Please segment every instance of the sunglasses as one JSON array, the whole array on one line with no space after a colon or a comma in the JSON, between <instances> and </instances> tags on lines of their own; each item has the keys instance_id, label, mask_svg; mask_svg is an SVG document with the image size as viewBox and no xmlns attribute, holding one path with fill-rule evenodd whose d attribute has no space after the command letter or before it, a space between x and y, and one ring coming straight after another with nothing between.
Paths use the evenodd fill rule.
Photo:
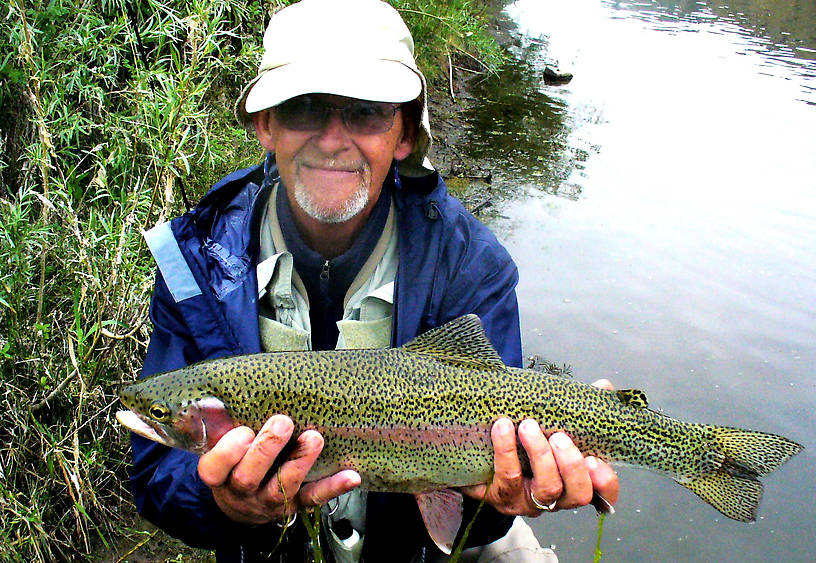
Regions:
<instances>
[{"instance_id":1,"label":"sunglasses","mask_svg":"<svg viewBox=\"0 0 816 563\"><path fill-rule=\"evenodd\" d=\"M308 94L295 97L277 106L271 108L277 122L286 129L298 131L315 131L323 129L327 124L332 112L339 111L341 115L342 121L350 133L364 135L380 134L388 131L393 127L395 113L400 109L400 104L360 100L353 100L344 106L335 106L327 104L320 98Z\"/></svg>"}]
</instances>

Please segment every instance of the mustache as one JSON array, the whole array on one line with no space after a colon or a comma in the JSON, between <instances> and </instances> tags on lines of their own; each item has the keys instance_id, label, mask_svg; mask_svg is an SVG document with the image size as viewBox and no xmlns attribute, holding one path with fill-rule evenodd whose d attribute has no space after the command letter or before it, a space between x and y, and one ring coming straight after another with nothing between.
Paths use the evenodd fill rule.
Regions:
<instances>
[{"instance_id":1,"label":"mustache","mask_svg":"<svg viewBox=\"0 0 816 563\"><path fill-rule=\"evenodd\" d=\"M368 170L368 164L363 160L350 160L333 158L329 158L313 156L305 156L297 159L297 163L308 167L341 171L362 173Z\"/></svg>"}]
</instances>

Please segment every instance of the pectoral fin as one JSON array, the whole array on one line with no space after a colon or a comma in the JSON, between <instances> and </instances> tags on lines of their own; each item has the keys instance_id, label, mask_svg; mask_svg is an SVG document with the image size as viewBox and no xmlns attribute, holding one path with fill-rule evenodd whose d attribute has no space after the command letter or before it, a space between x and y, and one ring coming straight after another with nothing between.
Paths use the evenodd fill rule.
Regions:
<instances>
[{"instance_id":1,"label":"pectoral fin","mask_svg":"<svg viewBox=\"0 0 816 563\"><path fill-rule=\"evenodd\" d=\"M416 499L426 528L431 538L441 551L449 555L452 550L455 539L461 524L463 512L463 498L460 492L449 489L443 489L415 495Z\"/></svg>"}]
</instances>

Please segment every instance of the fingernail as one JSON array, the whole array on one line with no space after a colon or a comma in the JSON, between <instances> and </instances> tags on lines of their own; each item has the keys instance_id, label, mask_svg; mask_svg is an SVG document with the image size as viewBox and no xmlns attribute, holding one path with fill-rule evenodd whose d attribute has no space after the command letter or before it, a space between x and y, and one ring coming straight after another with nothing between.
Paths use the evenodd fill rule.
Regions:
<instances>
[{"instance_id":1,"label":"fingernail","mask_svg":"<svg viewBox=\"0 0 816 563\"><path fill-rule=\"evenodd\" d=\"M498 434L505 436L508 435L513 434L514 430L514 426L512 422L508 419L501 419L496 422Z\"/></svg>"},{"instance_id":2,"label":"fingernail","mask_svg":"<svg viewBox=\"0 0 816 563\"><path fill-rule=\"evenodd\" d=\"M361 484L361 478L359 474L354 471L348 470L345 476L346 480L346 487L349 489L357 487Z\"/></svg>"},{"instance_id":3,"label":"fingernail","mask_svg":"<svg viewBox=\"0 0 816 563\"><path fill-rule=\"evenodd\" d=\"M237 436L237 441L243 442L249 444L254 439L255 435L251 428L244 426L240 426L232 429L227 433L233 436Z\"/></svg>"},{"instance_id":4,"label":"fingernail","mask_svg":"<svg viewBox=\"0 0 816 563\"><path fill-rule=\"evenodd\" d=\"M286 433L289 429L289 423L287 419L283 417L275 417L271 425L270 429L274 434L279 435Z\"/></svg>"},{"instance_id":5,"label":"fingernail","mask_svg":"<svg viewBox=\"0 0 816 563\"><path fill-rule=\"evenodd\" d=\"M551 436L550 440L552 444L556 447L560 449L565 449L571 447L571 441L567 435L561 432L556 432Z\"/></svg>"},{"instance_id":6,"label":"fingernail","mask_svg":"<svg viewBox=\"0 0 816 563\"><path fill-rule=\"evenodd\" d=\"M591 470L595 470L599 465L598 461L595 457L591 456L587 456L586 461L587 467Z\"/></svg>"},{"instance_id":7,"label":"fingernail","mask_svg":"<svg viewBox=\"0 0 816 563\"><path fill-rule=\"evenodd\" d=\"M530 419L526 419L520 423L519 430L522 431L522 430L526 433L531 433L540 432L540 428L538 424L535 420Z\"/></svg>"},{"instance_id":8,"label":"fingernail","mask_svg":"<svg viewBox=\"0 0 816 563\"><path fill-rule=\"evenodd\" d=\"M323 442L322 436L318 433L314 431L306 431L303 435L303 439L306 447L310 449L322 448Z\"/></svg>"}]
</instances>

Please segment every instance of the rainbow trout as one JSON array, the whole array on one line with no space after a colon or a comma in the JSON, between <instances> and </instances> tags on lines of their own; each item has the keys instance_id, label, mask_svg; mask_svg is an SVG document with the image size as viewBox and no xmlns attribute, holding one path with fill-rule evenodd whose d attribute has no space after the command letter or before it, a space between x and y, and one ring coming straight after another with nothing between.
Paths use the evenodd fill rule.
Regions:
<instances>
[{"instance_id":1,"label":"rainbow trout","mask_svg":"<svg viewBox=\"0 0 816 563\"><path fill-rule=\"evenodd\" d=\"M120 422L136 433L166 445L204 454L231 428L244 424L257 432L271 415L282 412L295 422L295 436L309 428L322 433L326 444L306 480L315 480L348 468L359 472L365 490L415 493L431 538L448 553L461 521L461 496L448 488L491 482L493 467L490 427L499 417L509 417L517 424L527 417L538 420L547 434L563 430L584 453L611 462L638 466L668 475L728 517L740 521L754 521L763 488L757 477L771 472L803 448L785 437L760 432L680 421L648 408L645 395L639 390L602 390L567 378L505 366L484 333L478 317L469 314L428 332L399 348L387 349L265 353L212 360L144 379L121 389L119 398L129 410L116 413ZM522 452L522 462L529 473L529 464Z\"/></svg>"}]
</instances>

